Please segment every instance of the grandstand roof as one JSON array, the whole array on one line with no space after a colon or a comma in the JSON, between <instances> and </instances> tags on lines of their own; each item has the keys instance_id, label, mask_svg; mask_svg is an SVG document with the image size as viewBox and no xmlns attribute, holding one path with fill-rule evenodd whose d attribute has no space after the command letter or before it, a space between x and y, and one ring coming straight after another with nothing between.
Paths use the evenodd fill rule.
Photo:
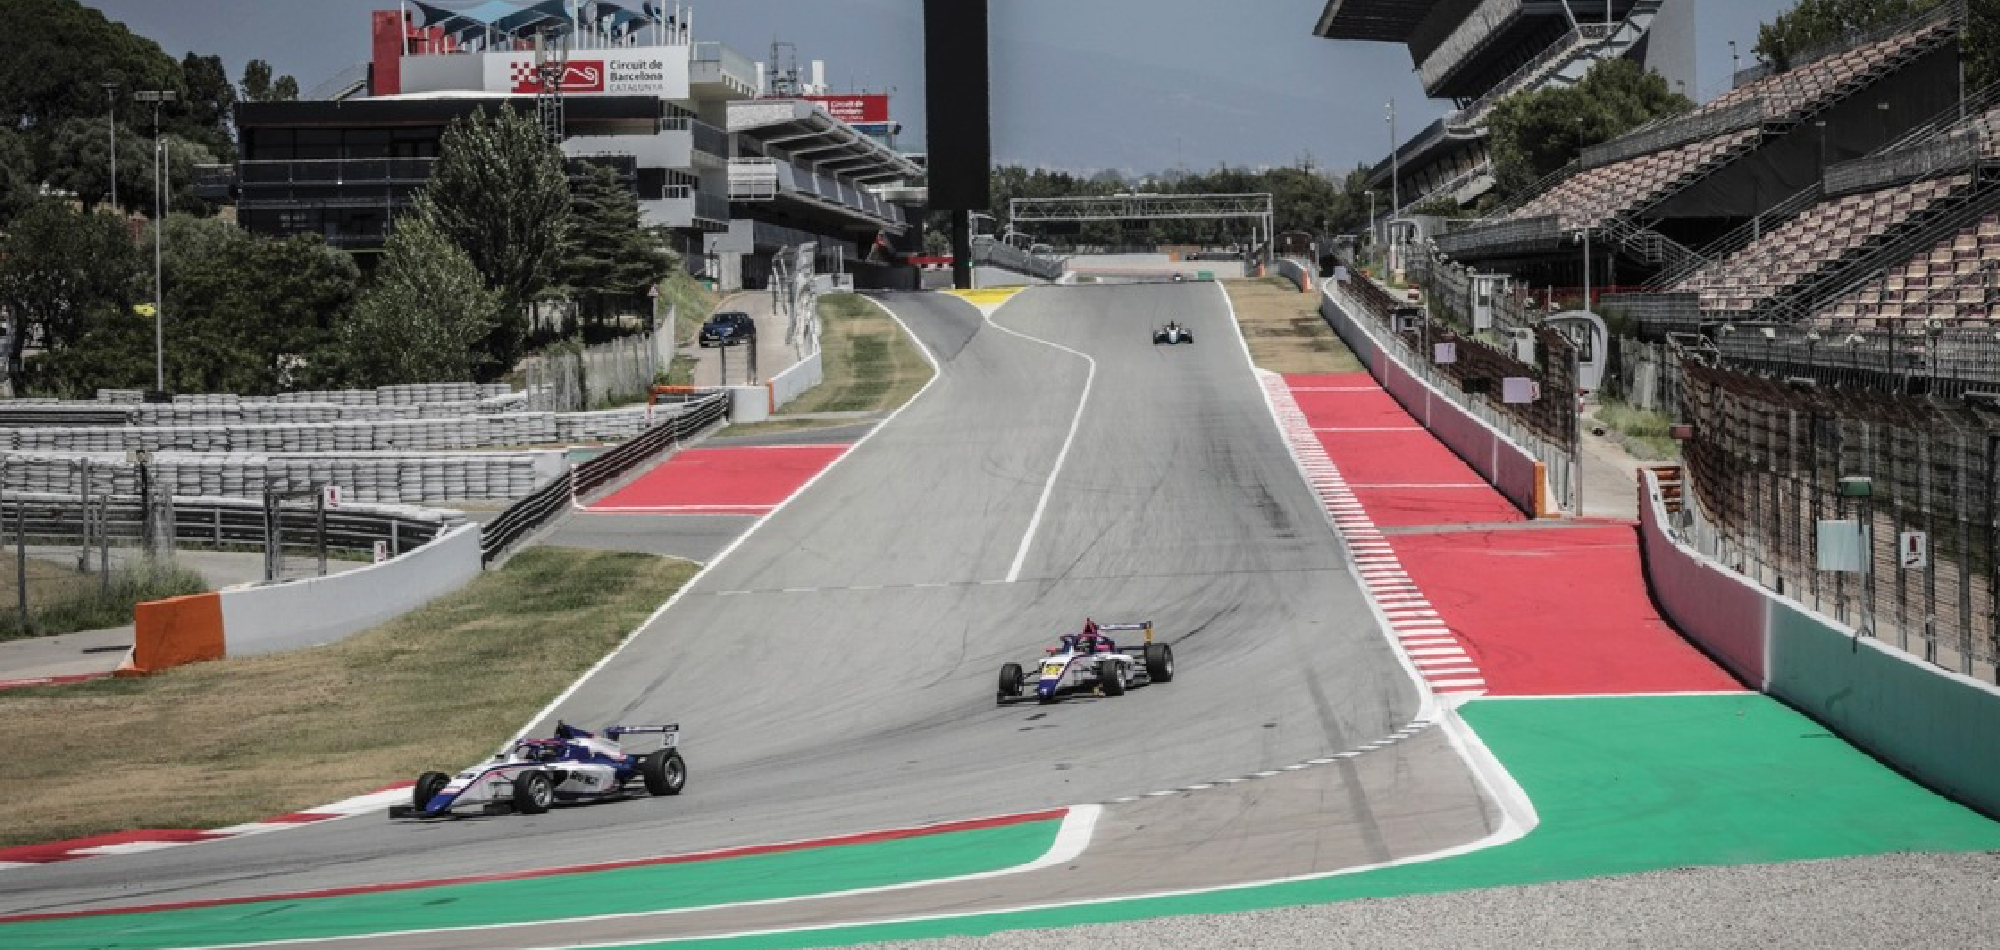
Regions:
<instances>
[{"instance_id":1,"label":"grandstand roof","mask_svg":"<svg viewBox=\"0 0 2000 950\"><path fill-rule=\"evenodd\" d=\"M629 33L639 27L658 24L666 14L665 4L659 0L625 3L608 0L589 0L576 4L577 11L573 18L570 0L478 0L474 2L445 3L438 0L409 0L408 5L421 15L423 28L440 27L453 34L491 31L510 37L526 36L545 29L581 26L588 30L619 34Z\"/></svg>"},{"instance_id":2,"label":"grandstand roof","mask_svg":"<svg viewBox=\"0 0 2000 950\"><path fill-rule=\"evenodd\" d=\"M1328 0L1314 30L1316 35L1327 38L1402 42L1408 40L1415 28L1430 11L1433 4L1427 0Z\"/></svg>"},{"instance_id":3,"label":"grandstand roof","mask_svg":"<svg viewBox=\"0 0 2000 950\"><path fill-rule=\"evenodd\" d=\"M809 156L814 166L860 182L871 183L917 178L923 171L910 159L834 118L817 102L798 99L760 99L728 103L728 131L779 147L795 155Z\"/></svg>"}]
</instances>

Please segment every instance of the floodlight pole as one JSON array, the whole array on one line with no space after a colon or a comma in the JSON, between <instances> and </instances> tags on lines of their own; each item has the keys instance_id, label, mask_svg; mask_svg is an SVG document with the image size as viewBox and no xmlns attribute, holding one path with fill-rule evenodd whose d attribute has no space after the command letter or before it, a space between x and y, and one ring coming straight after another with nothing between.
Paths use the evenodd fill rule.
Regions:
<instances>
[{"instance_id":1,"label":"floodlight pole","mask_svg":"<svg viewBox=\"0 0 2000 950\"><path fill-rule=\"evenodd\" d=\"M105 82L101 84L107 94L108 111L107 116L109 130L110 152L108 161L110 186L110 202L115 212L119 207L118 201L117 170L118 172L115 108L118 83Z\"/></svg>"},{"instance_id":2,"label":"floodlight pole","mask_svg":"<svg viewBox=\"0 0 2000 950\"><path fill-rule=\"evenodd\" d=\"M153 223L155 251L154 310L155 336L156 392L164 392L163 330L164 320L164 304L162 286L162 255L164 219L169 204L165 192L165 144L160 132L160 111L163 103L176 101L177 93L172 90L146 90L134 93L135 101L150 102L154 105L155 152L154 157L155 185L155 215Z\"/></svg>"}]
</instances>

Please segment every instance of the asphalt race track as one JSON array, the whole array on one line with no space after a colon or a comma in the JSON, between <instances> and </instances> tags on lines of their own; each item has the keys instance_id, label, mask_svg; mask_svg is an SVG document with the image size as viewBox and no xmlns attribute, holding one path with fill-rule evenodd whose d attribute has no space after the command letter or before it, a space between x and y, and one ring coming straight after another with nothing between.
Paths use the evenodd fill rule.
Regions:
<instances>
[{"instance_id":1,"label":"asphalt race track","mask_svg":"<svg viewBox=\"0 0 2000 950\"><path fill-rule=\"evenodd\" d=\"M986 321L969 303L930 293L884 298L939 362L939 377L922 395L741 540L540 723L680 722L691 779L684 796L418 826L374 816L178 849L69 862L0 875L0 914L208 899L615 860L1099 803L1269 770L1371 744L1406 729L1421 700L1370 612L1332 531L1280 439L1215 283L1030 289ZM1231 883L1371 864L1475 841L1499 821L1475 781L1436 728L1342 763L1236 785L1106 806L1089 849L1073 866L980 883L975 890L917 889L862 899L715 911L606 926L592 938L678 935ZM995 707L992 696L999 664L1030 659L1089 615L1102 622L1150 619L1176 652L1177 679L1107 699ZM1152 346L1150 332L1171 316L1191 327L1197 346ZM535 945L533 933L466 934L480 946ZM436 934L383 945L450 946Z\"/></svg>"}]
</instances>

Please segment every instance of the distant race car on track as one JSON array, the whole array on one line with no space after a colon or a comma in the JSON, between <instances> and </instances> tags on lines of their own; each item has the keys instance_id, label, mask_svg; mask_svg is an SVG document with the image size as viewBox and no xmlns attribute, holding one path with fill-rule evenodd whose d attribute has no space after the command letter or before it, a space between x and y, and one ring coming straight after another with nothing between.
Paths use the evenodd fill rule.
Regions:
<instances>
[{"instance_id":1,"label":"distant race car on track","mask_svg":"<svg viewBox=\"0 0 2000 950\"><path fill-rule=\"evenodd\" d=\"M1153 344L1174 344L1185 343L1192 344L1193 340L1192 333L1175 321L1171 321L1157 330L1153 334Z\"/></svg>"},{"instance_id":2,"label":"distant race car on track","mask_svg":"<svg viewBox=\"0 0 2000 950\"><path fill-rule=\"evenodd\" d=\"M1089 693L1110 697L1120 696L1130 687L1170 682L1175 672L1171 645L1153 642L1151 621L1100 624L1087 620L1082 632L1063 636L1059 645L1047 649L1045 658L1032 664L1034 678L1031 684L1023 663L1004 663L999 675L997 702L1003 705L1032 696L1042 704L1052 703L1066 695ZM1143 632L1143 642L1137 646L1119 647L1109 633L1126 631Z\"/></svg>"},{"instance_id":3,"label":"distant race car on track","mask_svg":"<svg viewBox=\"0 0 2000 950\"><path fill-rule=\"evenodd\" d=\"M426 819L470 815L547 812L552 805L590 802L630 796L635 782L652 796L680 795L686 780L686 768L678 750L678 725L608 726L603 738L560 722L553 738L517 740L509 750L453 776L442 772L425 772L415 781L411 805L391 807L391 819ZM621 736L660 735L661 747L644 754L626 753L619 744Z\"/></svg>"}]
</instances>

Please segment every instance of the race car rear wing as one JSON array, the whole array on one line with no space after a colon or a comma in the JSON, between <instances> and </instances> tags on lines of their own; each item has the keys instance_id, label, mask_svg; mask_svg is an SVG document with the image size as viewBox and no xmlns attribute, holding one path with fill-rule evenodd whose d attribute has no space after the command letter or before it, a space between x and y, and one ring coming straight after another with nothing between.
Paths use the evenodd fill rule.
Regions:
<instances>
[{"instance_id":1,"label":"race car rear wing","mask_svg":"<svg viewBox=\"0 0 2000 950\"><path fill-rule=\"evenodd\" d=\"M1117 623L1100 623L1096 624L1098 631L1144 631L1144 642L1152 643L1153 625L1149 619L1145 621Z\"/></svg>"},{"instance_id":2,"label":"race car rear wing","mask_svg":"<svg viewBox=\"0 0 2000 950\"><path fill-rule=\"evenodd\" d=\"M679 730L678 724L664 724L662 725L611 725L606 727L604 733L606 737L615 740L624 735L651 734L676 734Z\"/></svg>"}]
</instances>

